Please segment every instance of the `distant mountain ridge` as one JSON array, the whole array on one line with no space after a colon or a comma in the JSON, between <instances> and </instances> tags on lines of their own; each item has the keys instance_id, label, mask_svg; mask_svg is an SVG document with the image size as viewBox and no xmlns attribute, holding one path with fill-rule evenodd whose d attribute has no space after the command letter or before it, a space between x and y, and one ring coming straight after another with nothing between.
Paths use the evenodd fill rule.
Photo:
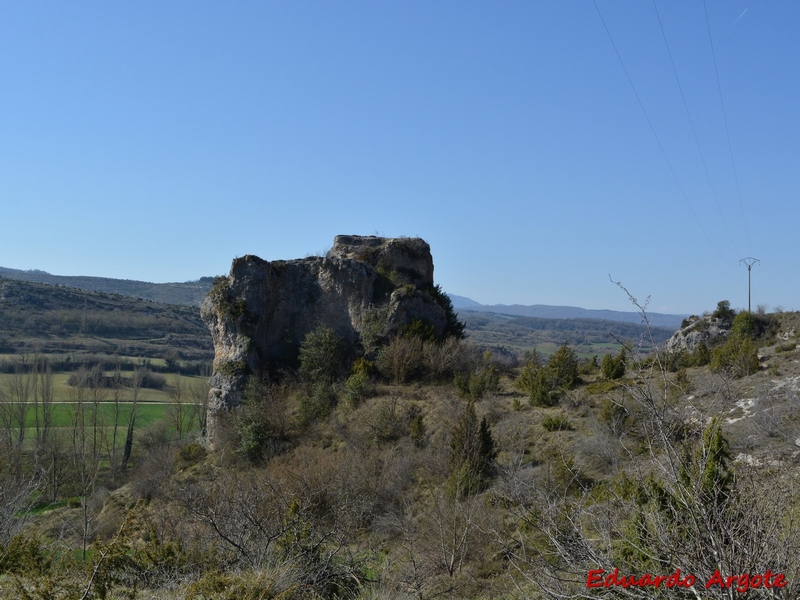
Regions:
<instances>
[{"instance_id":1,"label":"distant mountain ridge","mask_svg":"<svg viewBox=\"0 0 800 600\"><path fill-rule=\"evenodd\" d=\"M490 305L483 305L469 298L455 295L449 295L456 310L496 313L517 316L551 319L598 319L630 323L641 323L643 317L637 312L631 312L589 309L567 306L538 305L506 305L502 304ZM681 323L688 315L677 315L647 312L647 316L651 326L668 328L676 330L680 327Z\"/></svg>"},{"instance_id":2,"label":"distant mountain ridge","mask_svg":"<svg viewBox=\"0 0 800 600\"><path fill-rule=\"evenodd\" d=\"M213 277L203 277L196 281L168 283L155 283L132 280L85 276L58 276L39 270L22 270L0 267L0 277L15 280L61 286L89 291L124 295L163 303L193 306L199 306L205 296L211 288L213 283Z\"/></svg>"},{"instance_id":3,"label":"distant mountain ridge","mask_svg":"<svg viewBox=\"0 0 800 600\"><path fill-rule=\"evenodd\" d=\"M95 292L118 294L164 303L193 306L199 306L213 284L213 277L203 277L196 281L163 283L156 283L133 280L86 276L61 276L38 270L23 270L0 267L0 278L55 285ZM641 315L636 312L588 309L568 306L536 305L483 305L467 297L448 293L455 309L465 311L488 312L516 316L552 319L598 319L630 323L641 323ZM676 315L647 312L651 326L679 329L681 321L689 315Z\"/></svg>"}]
</instances>

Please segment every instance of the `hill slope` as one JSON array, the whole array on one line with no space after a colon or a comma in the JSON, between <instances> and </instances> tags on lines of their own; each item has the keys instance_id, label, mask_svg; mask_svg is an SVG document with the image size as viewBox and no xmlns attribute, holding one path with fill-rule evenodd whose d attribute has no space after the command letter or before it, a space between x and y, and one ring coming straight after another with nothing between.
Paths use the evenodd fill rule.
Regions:
<instances>
[{"instance_id":1,"label":"hill slope","mask_svg":"<svg viewBox=\"0 0 800 600\"><path fill-rule=\"evenodd\" d=\"M454 308L460 311L489 312L499 314L548 319L596 319L641 324L641 315L637 312L587 309L569 306L538 305L507 305L503 304L487 305L480 304L466 297L450 295ZM687 315L677 315L647 312L651 327L659 327L670 328L674 331L679 328L682 321Z\"/></svg>"},{"instance_id":2,"label":"hill slope","mask_svg":"<svg viewBox=\"0 0 800 600\"><path fill-rule=\"evenodd\" d=\"M620 341L631 341L644 352L651 350L654 344L661 345L673 335L674 329L663 327L652 327L648 330L646 326L641 324L599 319L583 318L560 319L525 317L461 309L458 318L465 321L468 338L475 343L491 347L503 347L518 352L535 348L549 354L566 341L580 353L586 355L601 354L618 349Z\"/></svg>"},{"instance_id":3,"label":"hill slope","mask_svg":"<svg viewBox=\"0 0 800 600\"><path fill-rule=\"evenodd\" d=\"M130 296L163 303L199 306L205 296L211 288L213 281L213 277L204 277L196 281L177 283L153 283L140 281L98 277L82 276L60 276L37 270L26 271L0 267L0 277L30 282L41 283L104 293Z\"/></svg>"},{"instance_id":4,"label":"hill slope","mask_svg":"<svg viewBox=\"0 0 800 600\"><path fill-rule=\"evenodd\" d=\"M83 351L88 352L116 353L137 356L160 357L171 351L178 353L182 358L209 360L213 357L210 334L200 318L198 308L160 303L113 294L93 292L30 282L0 279L0 352L25 353L45 353Z\"/></svg>"}]
</instances>

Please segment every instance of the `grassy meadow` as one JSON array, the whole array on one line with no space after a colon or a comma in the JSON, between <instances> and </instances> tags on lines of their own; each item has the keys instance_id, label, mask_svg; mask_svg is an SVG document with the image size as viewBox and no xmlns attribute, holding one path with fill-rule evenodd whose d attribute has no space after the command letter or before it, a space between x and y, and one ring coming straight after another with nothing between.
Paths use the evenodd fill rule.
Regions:
<instances>
[{"instance_id":1,"label":"grassy meadow","mask_svg":"<svg viewBox=\"0 0 800 600\"><path fill-rule=\"evenodd\" d=\"M86 427L97 428L106 445L110 446L115 439L117 447L122 447L133 408L131 388L120 388L115 396L115 390L105 387L93 389L68 385L74 372L52 372L52 397L49 426L57 439L67 439L75 429L81 410ZM201 399L207 391L208 377L176 374L164 374L164 386L159 389L142 387L138 391L134 434L135 438L153 425L163 422L167 430L176 433L179 417L181 422L181 436L200 430ZM43 429L44 411L40 398L35 398L29 374L22 374L23 385L28 385L29 393L25 409L21 410L14 401L14 381L21 376L11 373L0 373L0 405L3 409L0 413L9 436L19 438L19 420L24 413L24 448L32 449L37 439L37 431ZM131 371L102 371L105 377L119 376L129 381L135 373ZM156 361L150 361L151 366L164 367Z\"/></svg>"},{"instance_id":2,"label":"grassy meadow","mask_svg":"<svg viewBox=\"0 0 800 600\"><path fill-rule=\"evenodd\" d=\"M167 404L171 402L170 389L177 379L185 389L207 381L209 377L199 376L189 376L177 374L165 374L166 384L163 389L142 388L139 393L139 402L146 403L158 403ZM75 391L67 382L72 373L66 372L58 372L53 374L54 395L54 402L61 403L73 402L75 398ZM6 390L15 374L0 373L0 390ZM113 397L110 389L103 389L101 403L113 402ZM130 393L123 389L122 396L122 403L129 402ZM129 378L133 376L133 371L120 371L122 377ZM111 371L104 371L105 375L111 377L115 373Z\"/></svg>"}]
</instances>

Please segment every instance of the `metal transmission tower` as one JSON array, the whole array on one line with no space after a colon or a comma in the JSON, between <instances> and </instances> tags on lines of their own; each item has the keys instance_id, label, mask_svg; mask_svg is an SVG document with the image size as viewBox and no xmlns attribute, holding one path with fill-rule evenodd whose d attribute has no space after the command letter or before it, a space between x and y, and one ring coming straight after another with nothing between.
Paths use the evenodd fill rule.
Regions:
<instances>
[{"instance_id":1,"label":"metal transmission tower","mask_svg":"<svg viewBox=\"0 0 800 600\"><path fill-rule=\"evenodd\" d=\"M760 260L752 257L748 257L743 259L738 262L745 264L748 270L748 313L752 312L751 311L751 304L750 299L751 295L750 290L750 274L752 266L757 263L760 263Z\"/></svg>"}]
</instances>

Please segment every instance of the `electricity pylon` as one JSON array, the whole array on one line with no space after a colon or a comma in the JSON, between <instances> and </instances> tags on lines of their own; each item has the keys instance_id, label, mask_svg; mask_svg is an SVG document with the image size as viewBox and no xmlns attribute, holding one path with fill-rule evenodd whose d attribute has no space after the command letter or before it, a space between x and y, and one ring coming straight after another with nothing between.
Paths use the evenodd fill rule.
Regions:
<instances>
[{"instance_id":1,"label":"electricity pylon","mask_svg":"<svg viewBox=\"0 0 800 600\"><path fill-rule=\"evenodd\" d=\"M750 273L752 266L756 263L760 263L760 260L752 257L748 257L743 259L738 262L745 264L748 270L748 313L752 312L751 311L751 296L750 277Z\"/></svg>"}]
</instances>

